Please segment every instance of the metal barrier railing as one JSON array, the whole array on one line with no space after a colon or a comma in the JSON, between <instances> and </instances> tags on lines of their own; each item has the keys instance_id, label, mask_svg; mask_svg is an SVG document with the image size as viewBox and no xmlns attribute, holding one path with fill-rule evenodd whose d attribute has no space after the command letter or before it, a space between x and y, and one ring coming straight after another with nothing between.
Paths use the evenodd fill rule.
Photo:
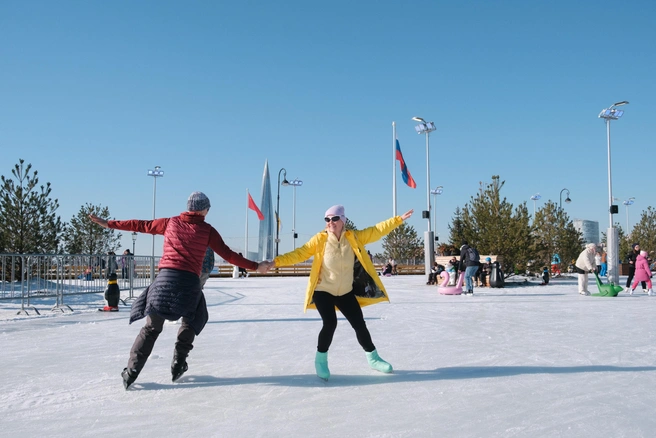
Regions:
<instances>
[{"instance_id":1,"label":"metal barrier railing","mask_svg":"<svg viewBox=\"0 0 656 438\"><path fill-rule=\"evenodd\" d=\"M55 303L50 311L60 311L73 310L65 302L65 298L77 295L104 293L111 266L117 266L116 272L120 289L128 292L128 296L122 299L123 303L135 299L134 291L144 289L152 282L150 276L151 256L111 256L102 254L86 255L21 254L0 254L0 301L20 301L21 307L17 314L28 314L26 308L31 308L36 314L40 313L32 303L35 299L54 298ZM117 263L110 263L110 257L114 258ZM160 257L155 257L155 265L157 265Z\"/></svg>"}]
</instances>

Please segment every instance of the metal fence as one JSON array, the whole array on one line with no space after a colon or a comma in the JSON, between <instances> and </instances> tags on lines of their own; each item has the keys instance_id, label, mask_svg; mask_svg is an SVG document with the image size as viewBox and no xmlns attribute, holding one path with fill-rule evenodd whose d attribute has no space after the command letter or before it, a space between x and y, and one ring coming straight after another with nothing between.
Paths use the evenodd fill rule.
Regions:
<instances>
[{"instance_id":1,"label":"metal fence","mask_svg":"<svg viewBox=\"0 0 656 438\"><path fill-rule=\"evenodd\" d=\"M125 303L135 298L134 291L145 289L151 282L151 256L113 256L96 254L91 255L15 254L0 254L0 301L20 301L21 307L17 314L28 314L27 308L38 314L40 312L31 304L35 299L53 299L54 303L51 310L64 312L73 309L65 302L70 302L74 296L103 293L106 289L108 276L115 269L120 289L128 292L128 297L121 299ZM154 263L156 267L160 257L155 257Z\"/></svg>"}]
</instances>

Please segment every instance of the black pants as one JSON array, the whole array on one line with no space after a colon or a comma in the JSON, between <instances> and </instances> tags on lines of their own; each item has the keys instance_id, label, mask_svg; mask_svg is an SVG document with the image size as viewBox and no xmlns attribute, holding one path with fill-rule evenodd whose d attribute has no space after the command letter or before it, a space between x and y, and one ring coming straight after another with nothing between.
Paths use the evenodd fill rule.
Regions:
<instances>
[{"instance_id":1,"label":"black pants","mask_svg":"<svg viewBox=\"0 0 656 438\"><path fill-rule=\"evenodd\" d=\"M635 274L635 268L633 265L632 268L629 268L629 271L626 284L626 288L630 288L631 286L632 281ZM646 282L644 281L641 282L642 289L646 289Z\"/></svg>"},{"instance_id":2,"label":"black pants","mask_svg":"<svg viewBox=\"0 0 656 438\"><path fill-rule=\"evenodd\" d=\"M335 296L323 291L314 291L313 300L322 319L323 325L318 337L318 343L317 350L322 353L327 352L332 342L334 333L337 326L337 317L335 307L339 309L355 331L358 342L366 352L374 351L375 347L372 341L371 336L366 326L361 308L354 293L352 291L345 295L341 296Z\"/></svg>"},{"instance_id":3,"label":"black pants","mask_svg":"<svg viewBox=\"0 0 656 438\"><path fill-rule=\"evenodd\" d=\"M138 374L144 366L153 349L155 343L159 335L162 331L165 319L154 313L147 315L146 322L135 340L131 350L128 365L128 369L136 369ZM181 322L181 326L178 332L177 339L175 346L174 358L179 359L186 360L189 353L193 348L193 343L195 336L193 329L189 326L187 318L182 318Z\"/></svg>"}]
</instances>

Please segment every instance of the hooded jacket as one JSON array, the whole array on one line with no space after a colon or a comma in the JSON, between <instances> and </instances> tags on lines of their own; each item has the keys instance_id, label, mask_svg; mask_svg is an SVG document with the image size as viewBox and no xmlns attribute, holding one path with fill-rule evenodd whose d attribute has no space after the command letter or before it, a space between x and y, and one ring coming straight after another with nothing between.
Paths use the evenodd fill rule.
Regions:
<instances>
[{"instance_id":1,"label":"hooded jacket","mask_svg":"<svg viewBox=\"0 0 656 438\"><path fill-rule=\"evenodd\" d=\"M595 259L596 245L592 244L588 244L584 250L580 254L575 264L576 267L584 271L595 271L596 269Z\"/></svg>"},{"instance_id":2,"label":"hooded jacket","mask_svg":"<svg viewBox=\"0 0 656 438\"><path fill-rule=\"evenodd\" d=\"M364 246L365 245L376 241L388 234L394 229L402 224L403 220L400 216L396 216L373 226L360 230L344 230L342 236L349 244L365 271L382 293L375 298L358 296L356 297L362 307L384 301L389 301L386 291ZM304 312L309 308L316 309L312 299L320 276L320 272L324 256L324 251L329 233L325 230L316 234L304 245L291 252L278 256L273 260L276 267L293 265L307 260L313 257L310 275L306 292L304 307Z\"/></svg>"},{"instance_id":3,"label":"hooded jacket","mask_svg":"<svg viewBox=\"0 0 656 438\"><path fill-rule=\"evenodd\" d=\"M641 254L638 254L636 258L634 280L635 282L648 281L651 277L652 273L651 273L647 259Z\"/></svg>"}]
</instances>

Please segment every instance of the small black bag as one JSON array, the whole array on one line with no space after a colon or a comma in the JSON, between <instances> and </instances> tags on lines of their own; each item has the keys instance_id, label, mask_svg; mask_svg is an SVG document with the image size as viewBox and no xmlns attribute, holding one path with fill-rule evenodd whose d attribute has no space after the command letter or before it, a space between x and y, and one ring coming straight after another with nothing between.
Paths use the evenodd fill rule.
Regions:
<instances>
[{"instance_id":1,"label":"small black bag","mask_svg":"<svg viewBox=\"0 0 656 438\"><path fill-rule=\"evenodd\" d=\"M353 286L353 291L357 297L358 296L368 298L374 298L384 296L383 292L379 289L374 281L364 268L357 257L355 257L354 265Z\"/></svg>"}]
</instances>

